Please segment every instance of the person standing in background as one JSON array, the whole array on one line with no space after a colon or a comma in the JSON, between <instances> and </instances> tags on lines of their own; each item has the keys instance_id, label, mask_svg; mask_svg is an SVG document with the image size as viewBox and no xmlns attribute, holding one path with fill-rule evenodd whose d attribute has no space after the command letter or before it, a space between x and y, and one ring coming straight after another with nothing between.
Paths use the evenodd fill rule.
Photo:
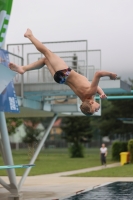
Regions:
<instances>
[{"instance_id":1,"label":"person standing in background","mask_svg":"<svg viewBox=\"0 0 133 200\"><path fill-rule=\"evenodd\" d=\"M101 160L101 164L106 166L106 160L107 152L107 148L104 143L103 143L100 149Z\"/></svg>"}]
</instances>

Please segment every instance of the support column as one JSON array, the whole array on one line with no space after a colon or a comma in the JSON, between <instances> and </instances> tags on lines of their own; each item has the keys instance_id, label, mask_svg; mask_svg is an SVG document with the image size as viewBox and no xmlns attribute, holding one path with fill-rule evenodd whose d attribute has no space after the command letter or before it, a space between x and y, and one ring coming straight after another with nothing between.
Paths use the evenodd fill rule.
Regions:
<instances>
[{"instance_id":1,"label":"support column","mask_svg":"<svg viewBox=\"0 0 133 200\"><path fill-rule=\"evenodd\" d=\"M5 181L0 178L0 184L9 191L10 191L10 185L8 185Z\"/></svg>"},{"instance_id":2,"label":"support column","mask_svg":"<svg viewBox=\"0 0 133 200\"><path fill-rule=\"evenodd\" d=\"M1 139L0 140L0 149L3 160L5 165L6 165L6 157L4 153L3 146Z\"/></svg>"},{"instance_id":3,"label":"support column","mask_svg":"<svg viewBox=\"0 0 133 200\"><path fill-rule=\"evenodd\" d=\"M89 76L88 71L88 41L86 39L86 75L87 79L89 79L88 74Z\"/></svg>"},{"instance_id":4,"label":"support column","mask_svg":"<svg viewBox=\"0 0 133 200\"><path fill-rule=\"evenodd\" d=\"M44 143L46 140L52 127L58 116L57 114L56 114L51 121L44 135L37 148L29 164L34 164L35 161L37 157L40 152L42 147L43 147ZM18 185L18 190L20 191L23 184L31 169L32 168L27 168L25 171L25 172L22 177Z\"/></svg>"},{"instance_id":5,"label":"support column","mask_svg":"<svg viewBox=\"0 0 133 200\"><path fill-rule=\"evenodd\" d=\"M3 158L6 163L4 164L9 165L14 165L12 156L10 144L8 134L6 123L5 116L4 112L0 112L0 125L1 135L2 145L3 143L4 158ZM8 171L7 169L8 176L10 183L10 192L16 194L14 193L18 193L17 185L16 181L16 177L15 170L13 169L9 169Z\"/></svg>"}]
</instances>

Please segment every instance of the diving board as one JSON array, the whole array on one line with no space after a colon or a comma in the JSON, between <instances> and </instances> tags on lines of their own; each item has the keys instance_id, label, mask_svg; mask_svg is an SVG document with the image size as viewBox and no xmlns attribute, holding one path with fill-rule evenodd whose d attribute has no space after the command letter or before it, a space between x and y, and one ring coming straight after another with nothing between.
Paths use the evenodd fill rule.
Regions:
<instances>
[{"instance_id":1,"label":"diving board","mask_svg":"<svg viewBox=\"0 0 133 200\"><path fill-rule=\"evenodd\" d=\"M29 99L36 100L37 100L41 99L42 95L43 97L52 96L69 96L73 95L76 96L72 90L66 85L60 84L54 83L56 82L50 83L40 83L36 82L38 83L25 83L23 84L24 96ZM114 94L127 93L131 92L131 86L123 81L121 80L100 80L99 85L104 91L107 94ZM17 96L21 96L21 83L17 83L15 84L14 85Z\"/></svg>"},{"instance_id":2,"label":"diving board","mask_svg":"<svg viewBox=\"0 0 133 200\"><path fill-rule=\"evenodd\" d=\"M36 165L34 164L21 164L19 165L10 165L0 166L0 170L4 169L8 169L19 168L23 168L34 167Z\"/></svg>"}]
</instances>

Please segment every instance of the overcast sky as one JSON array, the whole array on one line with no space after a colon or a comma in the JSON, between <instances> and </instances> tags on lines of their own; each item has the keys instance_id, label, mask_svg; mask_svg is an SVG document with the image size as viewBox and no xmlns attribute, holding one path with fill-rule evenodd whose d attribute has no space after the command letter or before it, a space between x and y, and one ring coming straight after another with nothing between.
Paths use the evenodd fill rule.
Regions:
<instances>
[{"instance_id":1,"label":"overcast sky","mask_svg":"<svg viewBox=\"0 0 133 200\"><path fill-rule=\"evenodd\" d=\"M82 39L84 40L88 39L88 49L101 49L102 53L102 69L106 70L110 70L118 73L118 76L122 76L122 79L129 77L133 79L133 0L14 0L8 31L7 30L6 44L13 43L22 43L29 42L28 39L24 38L23 35L27 28L31 29L36 37L43 42L51 41L74 40L78 40Z\"/></svg>"}]
</instances>

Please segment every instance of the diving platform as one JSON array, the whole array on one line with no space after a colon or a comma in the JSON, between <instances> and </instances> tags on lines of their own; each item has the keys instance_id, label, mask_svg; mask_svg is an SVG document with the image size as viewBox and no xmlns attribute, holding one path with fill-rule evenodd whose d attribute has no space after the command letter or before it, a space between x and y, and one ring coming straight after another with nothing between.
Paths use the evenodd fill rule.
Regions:
<instances>
[{"instance_id":1,"label":"diving platform","mask_svg":"<svg viewBox=\"0 0 133 200\"><path fill-rule=\"evenodd\" d=\"M10 113L6 113L7 118L8 117L26 117L24 116L31 117L51 117L55 114L53 113L57 113L61 116L72 115L76 116L80 116L84 115L80 112L80 108L81 101L67 85L62 85L55 83L51 82L53 83L24 83L22 87L21 83L16 83L14 84L16 93L18 97L18 103L20 107L20 113L16 114ZM130 93L131 89L130 85L129 85L121 80L100 80L99 85L104 91L107 95L116 94ZM21 88L24 88L23 89L23 97L21 97ZM101 114L101 111L97 113L94 115L99 116ZM105 100L100 100L103 101Z\"/></svg>"},{"instance_id":2,"label":"diving platform","mask_svg":"<svg viewBox=\"0 0 133 200\"><path fill-rule=\"evenodd\" d=\"M66 85L62 84L54 83L56 82L50 83L40 83L36 82L38 83L24 83L23 85L24 95L25 97L30 99L37 100L42 99L42 97L53 96L75 96L74 92ZM128 84L121 80L100 80L99 85L104 91L107 94L113 94L128 93L131 91L131 87ZM15 89L17 96L21 96L21 84L17 83L15 83Z\"/></svg>"}]
</instances>

